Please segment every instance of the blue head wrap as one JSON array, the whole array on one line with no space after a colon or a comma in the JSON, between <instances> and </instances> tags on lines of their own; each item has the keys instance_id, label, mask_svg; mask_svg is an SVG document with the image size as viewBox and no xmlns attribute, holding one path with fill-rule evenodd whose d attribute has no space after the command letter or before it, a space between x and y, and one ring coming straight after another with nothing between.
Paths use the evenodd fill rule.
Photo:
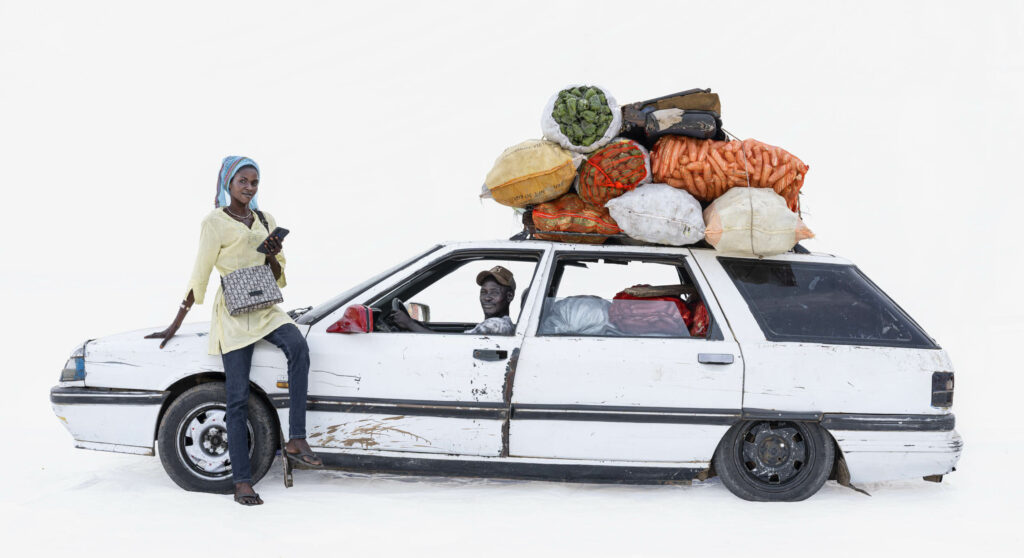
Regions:
<instances>
[{"instance_id":1,"label":"blue head wrap","mask_svg":"<svg viewBox=\"0 0 1024 558\"><path fill-rule=\"evenodd\" d=\"M248 166L254 167L259 176L259 168L255 161L246 157L236 156L229 156L224 158L218 177L217 191L215 201L215 207L219 208L230 204L230 199L229 186L236 173L242 168ZM254 195L249 204L249 208L254 210L258 209L257 199Z\"/></svg>"}]
</instances>

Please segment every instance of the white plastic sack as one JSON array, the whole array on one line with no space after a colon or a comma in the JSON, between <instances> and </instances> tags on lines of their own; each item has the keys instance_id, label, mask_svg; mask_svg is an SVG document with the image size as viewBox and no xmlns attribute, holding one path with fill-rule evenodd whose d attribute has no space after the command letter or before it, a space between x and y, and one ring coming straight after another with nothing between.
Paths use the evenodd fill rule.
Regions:
<instances>
[{"instance_id":1,"label":"white plastic sack","mask_svg":"<svg viewBox=\"0 0 1024 558\"><path fill-rule=\"evenodd\" d=\"M551 302L544 319L539 328L539 333L543 334L566 335L595 335L603 333L609 323L608 312L611 302L596 296L586 295L569 297Z\"/></svg>"},{"instance_id":2,"label":"white plastic sack","mask_svg":"<svg viewBox=\"0 0 1024 558\"><path fill-rule=\"evenodd\" d=\"M690 194L683 190L674 188L666 184L647 184L639 187L607 202L605 206L615 221L627 236L640 240L653 243L678 246L693 244L705 237L705 226L700 203Z\"/></svg>"},{"instance_id":3,"label":"white plastic sack","mask_svg":"<svg viewBox=\"0 0 1024 558\"><path fill-rule=\"evenodd\" d=\"M542 114L541 126L544 138L557 143L565 148L578 153L590 153L604 146L617 136L621 129L622 122L621 109L614 98L606 88L596 85L571 84L562 88L551 97L547 103ZM561 131L560 126L552 115L559 93L575 87L593 87L599 90L605 97L606 102L612 114L612 120L603 134L595 141L588 145L576 145Z\"/></svg>"},{"instance_id":4,"label":"white plastic sack","mask_svg":"<svg viewBox=\"0 0 1024 558\"><path fill-rule=\"evenodd\" d=\"M713 202L704 212L706 240L720 252L748 256L771 256L789 252L798 241L815 236L795 212L790 211L784 198L769 188L736 187L729 190Z\"/></svg>"}]
</instances>

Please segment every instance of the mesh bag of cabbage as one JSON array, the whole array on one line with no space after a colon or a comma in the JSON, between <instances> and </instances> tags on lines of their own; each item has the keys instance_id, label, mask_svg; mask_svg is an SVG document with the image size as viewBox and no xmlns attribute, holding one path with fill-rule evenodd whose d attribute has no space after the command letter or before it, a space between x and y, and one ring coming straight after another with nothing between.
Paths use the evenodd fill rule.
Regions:
<instances>
[{"instance_id":1,"label":"mesh bag of cabbage","mask_svg":"<svg viewBox=\"0 0 1024 558\"><path fill-rule=\"evenodd\" d=\"M617 136L621 126L621 111L615 100L605 89L598 86L570 85L557 93L550 98L543 111L541 124L544 138L555 142L567 149L580 153L590 153L604 146Z\"/></svg>"}]
</instances>

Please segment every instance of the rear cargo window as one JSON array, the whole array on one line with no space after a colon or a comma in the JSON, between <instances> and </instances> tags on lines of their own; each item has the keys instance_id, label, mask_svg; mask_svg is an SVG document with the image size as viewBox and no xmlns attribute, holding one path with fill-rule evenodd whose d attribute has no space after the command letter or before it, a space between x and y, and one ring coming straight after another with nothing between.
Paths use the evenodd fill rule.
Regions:
<instances>
[{"instance_id":1,"label":"rear cargo window","mask_svg":"<svg viewBox=\"0 0 1024 558\"><path fill-rule=\"evenodd\" d=\"M768 340L780 341L918 348L936 348L935 344L911 318L854 266L797 262L761 261L727 258L718 258L748 304L752 313Z\"/></svg>"}]
</instances>

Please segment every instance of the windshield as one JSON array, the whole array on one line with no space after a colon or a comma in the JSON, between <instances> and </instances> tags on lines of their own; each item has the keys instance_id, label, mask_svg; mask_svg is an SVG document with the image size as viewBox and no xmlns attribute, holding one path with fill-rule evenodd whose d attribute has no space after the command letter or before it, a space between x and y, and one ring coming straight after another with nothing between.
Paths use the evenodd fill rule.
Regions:
<instances>
[{"instance_id":1,"label":"windshield","mask_svg":"<svg viewBox=\"0 0 1024 558\"><path fill-rule=\"evenodd\" d=\"M385 278L408 266L426 256L440 249L443 246L439 244L370 278L350 289L315 307L298 318L295 323L306 325L312 325L347 302L354 296L379 282Z\"/></svg>"}]
</instances>

